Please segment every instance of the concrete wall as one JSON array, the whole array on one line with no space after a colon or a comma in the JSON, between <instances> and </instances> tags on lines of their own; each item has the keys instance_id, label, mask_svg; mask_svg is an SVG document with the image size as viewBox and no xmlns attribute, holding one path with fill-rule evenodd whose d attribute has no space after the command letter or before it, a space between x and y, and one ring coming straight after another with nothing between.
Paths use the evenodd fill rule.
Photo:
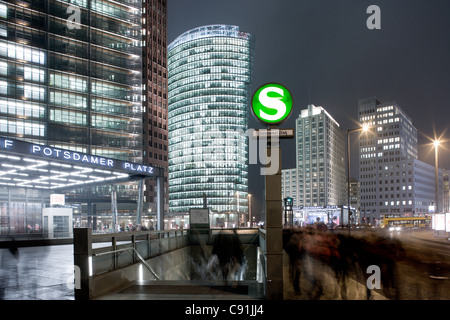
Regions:
<instances>
[{"instance_id":1,"label":"concrete wall","mask_svg":"<svg viewBox=\"0 0 450 320\"><path fill-rule=\"evenodd\" d=\"M132 265L109 272L93 276L93 285L92 298L96 298L109 292L117 291L121 289L129 286L130 282L155 280L155 278L149 270L141 263L137 263ZM146 261L153 269L162 280L190 280L190 251L188 246L147 260Z\"/></svg>"},{"instance_id":2,"label":"concrete wall","mask_svg":"<svg viewBox=\"0 0 450 320\"><path fill-rule=\"evenodd\" d=\"M181 248L147 260L146 261L160 278L162 280L213 280L215 279L202 278L202 268L206 268L207 263L211 257L212 246L201 246L195 245ZM157 281L150 271L141 263L138 263L109 272L93 276L92 283L92 299L111 292L116 292L129 286L131 282L140 281ZM245 275L245 280L256 280L257 246L253 245L242 245L246 256L247 264Z\"/></svg>"}]
</instances>

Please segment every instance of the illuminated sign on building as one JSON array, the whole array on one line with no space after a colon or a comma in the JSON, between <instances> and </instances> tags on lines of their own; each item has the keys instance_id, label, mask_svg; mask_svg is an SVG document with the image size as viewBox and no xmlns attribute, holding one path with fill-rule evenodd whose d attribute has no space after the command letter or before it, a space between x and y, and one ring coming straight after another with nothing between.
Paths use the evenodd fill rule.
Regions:
<instances>
[{"instance_id":1,"label":"illuminated sign on building","mask_svg":"<svg viewBox=\"0 0 450 320\"><path fill-rule=\"evenodd\" d=\"M50 194L50 205L60 205L64 206L65 204L65 194Z\"/></svg>"},{"instance_id":2,"label":"illuminated sign on building","mask_svg":"<svg viewBox=\"0 0 450 320\"><path fill-rule=\"evenodd\" d=\"M257 89L252 99L252 106L251 110L257 119L264 124L280 124L289 118L292 112L293 104L292 96L287 88L277 83L272 83L270 84L266 84Z\"/></svg>"},{"instance_id":3,"label":"illuminated sign on building","mask_svg":"<svg viewBox=\"0 0 450 320\"><path fill-rule=\"evenodd\" d=\"M63 151L63 150L50 147L46 147L39 145L32 145L32 154L35 154L43 156L61 159L66 160L70 160L82 162L92 164L104 166L113 167L114 165L114 160L110 159L106 159L98 156L82 154L76 152L68 151Z\"/></svg>"},{"instance_id":4,"label":"illuminated sign on building","mask_svg":"<svg viewBox=\"0 0 450 320\"><path fill-rule=\"evenodd\" d=\"M445 213L445 228L446 232L450 232L450 213Z\"/></svg>"},{"instance_id":5,"label":"illuminated sign on building","mask_svg":"<svg viewBox=\"0 0 450 320\"><path fill-rule=\"evenodd\" d=\"M8 149L12 147L13 145L13 141L8 139L0 139L0 149Z\"/></svg>"},{"instance_id":6,"label":"illuminated sign on building","mask_svg":"<svg viewBox=\"0 0 450 320\"><path fill-rule=\"evenodd\" d=\"M141 164L106 158L99 156L87 154L41 145L30 143L24 141L9 139L2 139L0 141L0 150L5 150L9 152L25 154L26 155L43 157L44 158L55 159L72 162L73 163L83 163L96 166L106 167L112 169L119 169L129 171L136 173L148 174L152 175L156 173L154 167Z\"/></svg>"}]
</instances>

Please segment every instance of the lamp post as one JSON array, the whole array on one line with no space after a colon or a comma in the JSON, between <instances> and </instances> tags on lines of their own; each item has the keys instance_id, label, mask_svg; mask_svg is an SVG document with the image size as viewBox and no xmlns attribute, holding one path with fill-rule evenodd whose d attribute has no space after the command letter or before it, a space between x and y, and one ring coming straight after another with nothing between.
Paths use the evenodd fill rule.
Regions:
<instances>
[{"instance_id":1,"label":"lamp post","mask_svg":"<svg viewBox=\"0 0 450 320\"><path fill-rule=\"evenodd\" d=\"M347 185L348 215L348 235L350 235L350 231L351 227L350 218L351 213L350 208L351 199L350 190L350 133L359 131L366 132L369 130L369 126L367 124L363 124L363 126L361 127L347 130Z\"/></svg>"},{"instance_id":2,"label":"lamp post","mask_svg":"<svg viewBox=\"0 0 450 320\"><path fill-rule=\"evenodd\" d=\"M249 227L252 228L252 224L251 209L251 202L252 196L249 192L248 194L248 204L249 202L248 211L249 209L248 213L249 217L248 216L249 223Z\"/></svg>"},{"instance_id":3,"label":"lamp post","mask_svg":"<svg viewBox=\"0 0 450 320\"><path fill-rule=\"evenodd\" d=\"M439 193L438 174L438 149L440 142L440 140L438 139L433 142L435 149L435 208L434 212L435 214L439 212L438 211L439 205L438 207L439 199Z\"/></svg>"}]
</instances>

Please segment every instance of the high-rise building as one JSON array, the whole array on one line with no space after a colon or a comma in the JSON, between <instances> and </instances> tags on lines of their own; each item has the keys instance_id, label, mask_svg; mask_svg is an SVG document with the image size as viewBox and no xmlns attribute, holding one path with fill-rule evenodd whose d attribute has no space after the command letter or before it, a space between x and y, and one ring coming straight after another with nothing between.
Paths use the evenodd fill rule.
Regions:
<instances>
[{"instance_id":1,"label":"high-rise building","mask_svg":"<svg viewBox=\"0 0 450 320\"><path fill-rule=\"evenodd\" d=\"M373 128L366 134L360 136L359 178L360 182L361 208L366 216L368 222L374 223L380 214L390 213L393 209L400 212L413 212L413 160L418 157L417 142L417 129L413 126L412 121L402 109L395 103L382 103L374 97L358 100L359 120L361 124L366 124Z\"/></svg>"},{"instance_id":2,"label":"high-rise building","mask_svg":"<svg viewBox=\"0 0 450 320\"><path fill-rule=\"evenodd\" d=\"M449 212L450 210L450 187L449 170L443 170L443 208L442 206L443 212Z\"/></svg>"},{"instance_id":3,"label":"high-rise building","mask_svg":"<svg viewBox=\"0 0 450 320\"><path fill-rule=\"evenodd\" d=\"M169 210L174 213L189 212L190 208L203 207L203 196L206 196L208 208L217 213L248 213L248 140L244 134L248 128L249 101L254 42L251 34L241 31L238 26L224 25L208 25L189 30L178 37L168 46L169 98Z\"/></svg>"},{"instance_id":4,"label":"high-rise building","mask_svg":"<svg viewBox=\"0 0 450 320\"><path fill-rule=\"evenodd\" d=\"M164 0L148 0L143 2L143 54L143 111L143 163L153 166L164 168L165 172L164 181L164 211L168 213L168 84L167 61L167 2ZM156 186L155 180L148 179L146 183L145 201L148 212L155 213L157 197Z\"/></svg>"},{"instance_id":5,"label":"high-rise building","mask_svg":"<svg viewBox=\"0 0 450 320\"><path fill-rule=\"evenodd\" d=\"M430 206L435 204L436 201L435 184L436 179L435 166L416 159L414 159L413 166L413 174L414 178L412 187L414 199L412 201L414 205L413 212L418 213L428 213ZM438 211L443 213L443 170L438 168ZM393 205L392 200L391 201L391 205Z\"/></svg>"},{"instance_id":6,"label":"high-rise building","mask_svg":"<svg viewBox=\"0 0 450 320\"><path fill-rule=\"evenodd\" d=\"M356 217L353 218L355 219L354 223L358 222L359 223L364 221L360 220L364 217L360 217L360 193L359 195L360 186L359 181L358 181L354 178L350 177L350 197L349 195L350 201L350 207L356 208L355 209L356 213Z\"/></svg>"},{"instance_id":7,"label":"high-rise building","mask_svg":"<svg viewBox=\"0 0 450 320\"><path fill-rule=\"evenodd\" d=\"M288 169L282 169L281 183L282 195L282 199L289 197L293 199L293 204L294 208L299 206L298 201L300 198L298 194L299 187L298 184L298 173L297 168L292 168Z\"/></svg>"},{"instance_id":8,"label":"high-rise building","mask_svg":"<svg viewBox=\"0 0 450 320\"><path fill-rule=\"evenodd\" d=\"M302 110L296 121L296 170L292 169L282 170L282 179L285 183L283 193L283 198L290 195L294 200L294 206L317 206L346 205L345 148L345 134L336 121L324 108L312 105L308 105L307 109ZM291 186L286 185L290 178ZM291 174L298 174L296 177ZM291 190L287 190L288 186Z\"/></svg>"},{"instance_id":9,"label":"high-rise building","mask_svg":"<svg viewBox=\"0 0 450 320\"><path fill-rule=\"evenodd\" d=\"M0 135L57 148L126 161L142 162L142 121L141 96L142 92L141 39L141 1L76 0L70 1L44 0L46 1L26 0L22 1L0 1ZM109 195L110 186L106 185L93 191L79 190L66 195L66 202L77 201L83 214L74 218L88 219L89 224L101 213L100 203L96 208L92 200L102 194ZM135 186L118 187L118 198L137 191Z\"/></svg>"},{"instance_id":10,"label":"high-rise building","mask_svg":"<svg viewBox=\"0 0 450 320\"><path fill-rule=\"evenodd\" d=\"M361 207L361 214L366 216L368 222L375 224L382 214L399 213L423 213L428 212L428 208L435 200L434 181L435 175L433 166L418 160L418 133L409 116L394 102L381 103L375 97L358 100L359 121L361 125L366 124L373 128L368 133L360 136L359 172ZM442 173L439 180L442 181Z\"/></svg>"}]
</instances>

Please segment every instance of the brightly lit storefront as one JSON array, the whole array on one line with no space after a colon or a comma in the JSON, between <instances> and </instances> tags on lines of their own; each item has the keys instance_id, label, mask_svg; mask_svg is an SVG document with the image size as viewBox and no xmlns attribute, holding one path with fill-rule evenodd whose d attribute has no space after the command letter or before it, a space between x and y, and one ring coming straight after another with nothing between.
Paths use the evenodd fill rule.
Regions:
<instances>
[{"instance_id":1,"label":"brightly lit storefront","mask_svg":"<svg viewBox=\"0 0 450 320\"><path fill-rule=\"evenodd\" d=\"M303 227L313 225L318 222L323 223L331 227L340 226L345 225L343 226L348 226L348 211L347 206L339 205L341 206L323 206L301 207L293 207L293 220L294 226L298 226ZM355 212L355 208L351 207L352 214ZM350 218L353 225L355 223L351 216Z\"/></svg>"},{"instance_id":2,"label":"brightly lit storefront","mask_svg":"<svg viewBox=\"0 0 450 320\"><path fill-rule=\"evenodd\" d=\"M70 236L72 227L90 227L96 232L129 231L138 228L157 229L157 222L162 219L163 197L164 188L158 188L159 205L156 213L146 212L139 194L143 190L133 190L131 186L139 186L144 184L134 182L149 179L156 179L162 187L163 170L137 163L108 158L6 138L0 138L0 235L34 234L38 236L53 237Z\"/></svg>"}]
</instances>

